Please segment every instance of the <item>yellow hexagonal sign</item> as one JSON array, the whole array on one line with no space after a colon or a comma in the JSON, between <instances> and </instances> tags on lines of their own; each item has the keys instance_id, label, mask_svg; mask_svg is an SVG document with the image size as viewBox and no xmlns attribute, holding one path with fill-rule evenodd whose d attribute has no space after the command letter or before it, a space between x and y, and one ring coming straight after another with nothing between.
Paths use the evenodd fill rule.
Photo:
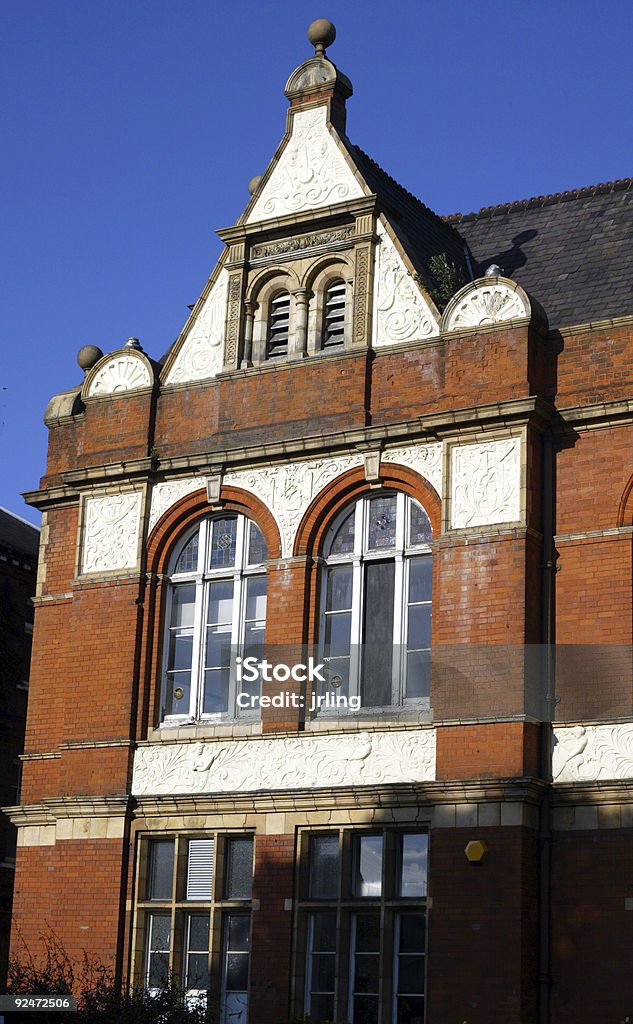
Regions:
<instances>
[{"instance_id":1,"label":"yellow hexagonal sign","mask_svg":"<svg viewBox=\"0 0 633 1024\"><path fill-rule=\"evenodd\" d=\"M484 860L488 852L488 848L486 844L483 840L473 840L468 842L465 848L465 854L469 862L475 864L481 864Z\"/></svg>"}]
</instances>

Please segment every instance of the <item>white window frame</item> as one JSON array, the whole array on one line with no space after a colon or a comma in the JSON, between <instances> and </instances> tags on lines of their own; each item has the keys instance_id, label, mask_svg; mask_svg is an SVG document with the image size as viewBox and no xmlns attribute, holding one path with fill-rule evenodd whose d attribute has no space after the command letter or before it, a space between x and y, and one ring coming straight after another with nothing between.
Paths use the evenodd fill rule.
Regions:
<instances>
[{"instance_id":1,"label":"white window frame","mask_svg":"<svg viewBox=\"0 0 633 1024\"><path fill-rule=\"evenodd\" d=\"M245 638L247 589L248 581L255 577L266 578L266 562L247 566L248 534L252 520L241 514L226 512L203 519L180 542L170 561L170 584L166 606L162 676L163 682L161 696L161 725L175 725L192 724L197 721L209 723L259 718L259 710L255 708L240 709L237 705L237 654L243 647ZM231 659L229 681L228 712L203 713L204 700L206 627L210 587L212 583L231 580L233 584L231 636ZM189 708L181 714L162 714L166 701L167 690L171 684L168 672L173 596L177 585L195 585L195 595L190 696ZM206 568L211 548L213 522L232 517L237 519L235 566L215 569ZM174 571L181 553L197 532L199 534L198 551L198 562L196 570L179 573Z\"/></svg>"},{"instance_id":2,"label":"white window frame","mask_svg":"<svg viewBox=\"0 0 633 1024\"><path fill-rule=\"evenodd\" d=\"M364 564L393 560L395 565L392 676L391 704L386 707L426 710L430 707L430 699L426 697L406 697L402 691L406 687L409 572L412 558L431 555L431 545L408 545L412 504L416 505L428 516L424 507L403 492L387 489L368 493L355 501L354 549L352 553L325 556L321 578L319 638L321 648L326 634L326 620L328 569L338 566L353 565L349 681L349 696L361 696L362 668L361 650L364 613ZM394 547L377 550L369 550L369 517L370 501L375 497L396 495L396 542ZM352 506L348 505L338 515L328 529L327 538L332 538L350 513ZM328 709L319 711L320 716L328 714ZM335 713L340 716L341 708L336 708Z\"/></svg>"}]
</instances>

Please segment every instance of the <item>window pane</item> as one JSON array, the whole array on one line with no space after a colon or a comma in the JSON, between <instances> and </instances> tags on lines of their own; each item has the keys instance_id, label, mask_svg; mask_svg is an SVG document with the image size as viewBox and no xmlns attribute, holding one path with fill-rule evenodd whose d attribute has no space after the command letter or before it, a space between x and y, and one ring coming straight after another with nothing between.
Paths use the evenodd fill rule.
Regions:
<instances>
[{"instance_id":1,"label":"window pane","mask_svg":"<svg viewBox=\"0 0 633 1024\"><path fill-rule=\"evenodd\" d=\"M350 565L346 565L328 569L327 592L327 603L326 607L328 611L349 610L352 606L352 597L353 567Z\"/></svg>"},{"instance_id":2,"label":"window pane","mask_svg":"<svg viewBox=\"0 0 633 1024\"><path fill-rule=\"evenodd\" d=\"M424 990L424 957L413 955L415 956L400 955L398 967L398 988L400 992L416 994L423 994Z\"/></svg>"},{"instance_id":3,"label":"window pane","mask_svg":"<svg viewBox=\"0 0 633 1024\"><path fill-rule=\"evenodd\" d=\"M209 565L211 569L235 566L237 527L237 517L215 519L212 524L211 552Z\"/></svg>"},{"instance_id":4,"label":"window pane","mask_svg":"<svg viewBox=\"0 0 633 1024\"><path fill-rule=\"evenodd\" d=\"M382 835L357 836L356 843L355 868L355 878L354 891L356 896L380 896L382 891L382 871L383 839ZM362 919L369 919L370 915Z\"/></svg>"},{"instance_id":5,"label":"window pane","mask_svg":"<svg viewBox=\"0 0 633 1024\"><path fill-rule=\"evenodd\" d=\"M334 657L342 655L349 655L350 640L351 634L351 613L344 613L342 614L334 614L326 616L326 633L325 637L326 653L326 657Z\"/></svg>"},{"instance_id":6,"label":"window pane","mask_svg":"<svg viewBox=\"0 0 633 1024\"><path fill-rule=\"evenodd\" d=\"M360 914L356 915L356 939L355 948L357 953L378 953L380 950L380 916L377 912L370 914Z\"/></svg>"},{"instance_id":7,"label":"window pane","mask_svg":"<svg viewBox=\"0 0 633 1024\"><path fill-rule=\"evenodd\" d=\"M400 897L425 897L427 888L428 834L406 834L401 836L401 863L399 893Z\"/></svg>"},{"instance_id":8,"label":"window pane","mask_svg":"<svg viewBox=\"0 0 633 1024\"><path fill-rule=\"evenodd\" d=\"M250 918L244 914L230 914L228 924L228 948L236 952L248 952L249 946Z\"/></svg>"},{"instance_id":9,"label":"window pane","mask_svg":"<svg viewBox=\"0 0 633 1024\"><path fill-rule=\"evenodd\" d=\"M187 944L185 952L185 989L207 989L209 984L209 966L208 961L209 939L209 914L201 915L188 915L187 924Z\"/></svg>"},{"instance_id":10,"label":"window pane","mask_svg":"<svg viewBox=\"0 0 633 1024\"><path fill-rule=\"evenodd\" d=\"M228 952L226 960L226 989L234 991L246 991L248 987L248 975L249 953L236 952Z\"/></svg>"},{"instance_id":11,"label":"window pane","mask_svg":"<svg viewBox=\"0 0 633 1024\"><path fill-rule=\"evenodd\" d=\"M326 994L316 993L312 992L307 1010L312 1020L319 1022L324 1021L332 1021L334 1016L334 996Z\"/></svg>"},{"instance_id":12,"label":"window pane","mask_svg":"<svg viewBox=\"0 0 633 1024\"><path fill-rule=\"evenodd\" d=\"M432 556L425 556L417 557L409 559L409 589L408 602L413 603L431 601L432 597Z\"/></svg>"},{"instance_id":13,"label":"window pane","mask_svg":"<svg viewBox=\"0 0 633 1024\"><path fill-rule=\"evenodd\" d=\"M195 597L196 589L195 585L174 586L172 597L171 626L174 628L193 627L194 623L194 619Z\"/></svg>"},{"instance_id":14,"label":"window pane","mask_svg":"<svg viewBox=\"0 0 633 1024\"><path fill-rule=\"evenodd\" d=\"M226 713L228 709L229 675L229 668L206 669L205 673L203 714L217 714Z\"/></svg>"},{"instance_id":15,"label":"window pane","mask_svg":"<svg viewBox=\"0 0 633 1024\"><path fill-rule=\"evenodd\" d=\"M209 598L207 619L207 623L215 625L221 624L230 626L232 620L233 598L233 582L230 580L222 581L209 584Z\"/></svg>"},{"instance_id":16,"label":"window pane","mask_svg":"<svg viewBox=\"0 0 633 1024\"><path fill-rule=\"evenodd\" d=\"M410 510L409 545L416 546L430 544L432 539L432 528L427 514L416 502L410 501Z\"/></svg>"},{"instance_id":17,"label":"window pane","mask_svg":"<svg viewBox=\"0 0 633 1024\"><path fill-rule=\"evenodd\" d=\"M315 836L311 838L310 865L310 897L316 899L335 899L338 894L339 870L339 842L338 835L330 836Z\"/></svg>"},{"instance_id":18,"label":"window pane","mask_svg":"<svg viewBox=\"0 0 633 1024\"><path fill-rule=\"evenodd\" d=\"M313 938L312 947L315 952L335 952L336 948L336 913L318 913L312 915L312 920Z\"/></svg>"},{"instance_id":19,"label":"window pane","mask_svg":"<svg viewBox=\"0 0 633 1024\"><path fill-rule=\"evenodd\" d=\"M191 672L179 671L177 672L169 673L167 681L167 691L165 697L165 702L164 715L184 715L188 714L190 705L191 681Z\"/></svg>"},{"instance_id":20,"label":"window pane","mask_svg":"<svg viewBox=\"0 0 633 1024\"><path fill-rule=\"evenodd\" d=\"M249 536L247 565L257 565L267 560L268 556L267 546L262 531L254 522L249 521Z\"/></svg>"},{"instance_id":21,"label":"window pane","mask_svg":"<svg viewBox=\"0 0 633 1024\"><path fill-rule=\"evenodd\" d=\"M266 576L256 576L248 579L247 583L246 620L258 620L262 625L265 623L266 611L267 587L267 580Z\"/></svg>"},{"instance_id":22,"label":"window pane","mask_svg":"<svg viewBox=\"0 0 633 1024\"><path fill-rule=\"evenodd\" d=\"M405 696L409 698L428 698L430 691L430 650L424 650L407 653L407 672Z\"/></svg>"},{"instance_id":23,"label":"window pane","mask_svg":"<svg viewBox=\"0 0 633 1024\"><path fill-rule=\"evenodd\" d=\"M191 670L193 648L193 631L189 634L179 635L172 631L170 636L169 655L169 671Z\"/></svg>"},{"instance_id":24,"label":"window pane","mask_svg":"<svg viewBox=\"0 0 633 1024\"><path fill-rule=\"evenodd\" d=\"M356 995L354 998L354 1024L378 1024L378 996Z\"/></svg>"},{"instance_id":25,"label":"window pane","mask_svg":"<svg viewBox=\"0 0 633 1024\"><path fill-rule=\"evenodd\" d=\"M169 914L152 914L150 917L150 930L151 934L150 947L150 952L159 951L169 951L171 926Z\"/></svg>"},{"instance_id":26,"label":"window pane","mask_svg":"<svg viewBox=\"0 0 633 1024\"><path fill-rule=\"evenodd\" d=\"M189 989L206 990L209 986L209 975L208 952L203 953L191 953L187 955L186 964L185 988Z\"/></svg>"},{"instance_id":27,"label":"window pane","mask_svg":"<svg viewBox=\"0 0 633 1024\"><path fill-rule=\"evenodd\" d=\"M192 572L196 572L198 561L199 539L198 532L188 541L178 559L175 569L175 573Z\"/></svg>"},{"instance_id":28,"label":"window pane","mask_svg":"<svg viewBox=\"0 0 633 1024\"><path fill-rule=\"evenodd\" d=\"M407 646L408 650L416 650L429 648L431 643L431 609L430 605L411 605L408 610L407 637Z\"/></svg>"},{"instance_id":29,"label":"window pane","mask_svg":"<svg viewBox=\"0 0 633 1024\"><path fill-rule=\"evenodd\" d=\"M147 983L150 988L159 988L164 986L168 980L169 972L169 957L171 930L170 914L151 914L148 919Z\"/></svg>"},{"instance_id":30,"label":"window pane","mask_svg":"<svg viewBox=\"0 0 633 1024\"><path fill-rule=\"evenodd\" d=\"M396 1024L424 1024L424 998L413 996L397 996L397 1019Z\"/></svg>"},{"instance_id":31,"label":"window pane","mask_svg":"<svg viewBox=\"0 0 633 1024\"><path fill-rule=\"evenodd\" d=\"M400 917L400 951L408 953L423 953L425 949L425 940L426 920L424 914L402 914Z\"/></svg>"},{"instance_id":32,"label":"window pane","mask_svg":"<svg viewBox=\"0 0 633 1024\"><path fill-rule=\"evenodd\" d=\"M253 854L253 840L249 838L241 838L237 839L229 839L228 844L226 894L226 899L250 899L252 892Z\"/></svg>"},{"instance_id":33,"label":"window pane","mask_svg":"<svg viewBox=\"0 0 633 1024\"><path fill-rule=\"evenodd\" d=\"M336 912L310 914L308 925L307 969L309 982L306 1003L306 1008L315 1022L334 1019L334 1000L336 957Z\"/></svg>"},{"instance_id":34,"label":"window pane","mask_svg":"<svg viewBox=\"0 0 633 1024\"><path fill-rule=\"evenodd\" d=\"M335 979L335 958L334 954L328 953L314 953L312 957L312 990L319 992L333 992Z\"/></svg>"},{"instance_id":35,"label":"window pane","mask_svg":"<svg viewBox=\"0 0 633 1024\"><path fill-rule=\"evenodd\" d=\"M388 562L368 562L365 566L365 599L363 633L364 651L361 693L363 704L367 707L391 706L392 699L393 622L394 606L395 562Z\"/></svg>"},{"instance_id":36,"label":"window pane","mask_svg":"<svg viewBox=\"0 0 633 1024\"><path fill-rule=\"evenodd\" d=\"M353 508L338 528L328 546L326 543L326 556L333 555L340 555L354 552L355 530L355 508Z\"/></svg>"},{"instance_id":37,"label":"window pane","mask_svg":"<svg viewBox=\"0 0 633 1024\"><path fill-rule=\"evenodd\" d=\"M189 916L189 950L199 952L208 950L209 938L209 918L208 914L197 914Z\"/></svg>"},{"instance_id":38,"label":"window pane","mask_svg":"<svg viewBox=\"0 0 633 1024\"><path fill-rule=\"evenodd\" d=\"M163 987L167 984L169 976L169 953L164 953L152 952L149 957L148 986L150 989Z\"/></svg>"},{"instance_id":39,"label":"window pane","mask_svg":"<svg viewBox=\"0 0 633 1024\"><path fill-rule=\"evenodd\" d=\"M395 547L396 539L396 495L387 495L370 499L369 504L369 550L377 550Z\"/></svg>"},{"instance_id":40,"label":"window pane","mask_svg":"<svg viewBox=\"0 0 633 1024\"><path fill-rule=\"evenodd\" d=\"M153 900L170 900L172 895L172 888L174 857L174 839L154 840L150 842L149 876L148 899ZM161 915L154 915L155 920L159 919Z\"/></svg>"}]
</instances>

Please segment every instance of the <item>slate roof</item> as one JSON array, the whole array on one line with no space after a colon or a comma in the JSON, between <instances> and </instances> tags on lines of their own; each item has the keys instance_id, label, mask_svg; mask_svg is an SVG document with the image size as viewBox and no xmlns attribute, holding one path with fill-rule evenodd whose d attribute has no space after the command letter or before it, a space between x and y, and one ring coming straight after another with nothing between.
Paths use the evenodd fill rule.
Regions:
<instances>
[{"instance_id":1,"label":"slate roof","mask_svg":"<svg viewBox=\"0 0 633 1024\"><path fill-rule=\"evenodd\" d=\"M485 208L474 213L452 215L446 219L467 242L476 261L475 272L479 277L491 263L496 263L540 302L547 314L551 329L633 314L633 179L629 178L571 191Z\"/></svg>"},{"instance_id":2,"label":"slate roof","mask_svg":"<svg viewBox=\"0 0 633 1024\"><path fill-rule=\"evenodd\" d=\"M17 553L31 557L36 560L38 553L40 532L38 528L5 509L0 508L0 550Z\"/></svg>"}]
</instances>

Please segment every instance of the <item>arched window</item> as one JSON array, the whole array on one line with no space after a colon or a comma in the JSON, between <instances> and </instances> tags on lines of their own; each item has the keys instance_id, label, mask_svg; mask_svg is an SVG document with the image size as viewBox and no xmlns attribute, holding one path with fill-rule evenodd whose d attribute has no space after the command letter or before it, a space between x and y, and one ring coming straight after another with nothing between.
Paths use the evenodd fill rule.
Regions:
<instances>
[{"instance_id":1,"label":"arched window","mask_svg":"<svg viewBox=\"0 0 633 1024\"><path fill-rule=\"evenodd\" d=\"M326 290L323 313L323 326L321 342L321 349L327 349L344 346L345 322L345 310L346 288L345 282L341 279L331 282Z\"/></svg>"},{"instance_id":2,"label":"arched window","mask_svg":"<svg viewBox=\"0 0 633 1024\"><path fill-rule=\"evenodd\" d=\"M324 685L323 694L360 697L362 707L381 707L411 704L421 706L428 700L431 633L432 560L430 547L432 532L428 515L416 501L402 493L380 492L362 498L342 512L330 527L324 542L325 569L323 573L321 604L321 636L322 658L328 662L329 680Z\"/></svg>"},{"instance_id":3,"label":"arched window","mask_svg":"<svg viewBox=\"0 0 633 1024\"><path fill-rule=\"evenodd\" d=\"M168 605L163 719L231 719L254 711L241 711L236 702L236 657L250 654L260 657L263 648L266 612L267 579L264 565L268 556L264 536L256 524L242 515L228 514L203 520L175 551L172 562ZM239 691L249 693L249 687L241 681Z\"/></svg>"},{"instance_id":4,"label":"arched window","mask_svg":"<svg viewBox=\"0 0 633 1024\"><path fill-rule=\"evenodd\" d=\"M290 294L287 290L275 293L270 302L268 322L266 354L267 358L273 358L287 356L288 352L289 336L290 304Z\"/></svg>"}]
</instances>

